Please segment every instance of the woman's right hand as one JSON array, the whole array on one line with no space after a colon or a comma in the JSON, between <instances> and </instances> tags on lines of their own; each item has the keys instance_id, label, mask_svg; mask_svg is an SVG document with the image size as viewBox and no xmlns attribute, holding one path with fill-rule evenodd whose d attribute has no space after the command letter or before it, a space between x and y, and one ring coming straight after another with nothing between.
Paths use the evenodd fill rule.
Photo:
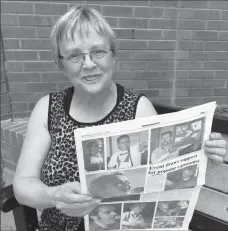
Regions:
<instances>
[{"instance_id":1,"label":"woman's right hand","mask_svg":"<svg viewBox=\"0 0 228 231\"><path fill-rule=\"evenodd\" d=\"M89 213L99 204L101 200L97 198L92 198L92 196L85 194L81 194L81 190L80 183L78 182L70 182L63 184L64 185L57 186L52 194L54 204L55 204L56 208L66 215L76 217L82 217Z\"/></svg>"}]
</instances>

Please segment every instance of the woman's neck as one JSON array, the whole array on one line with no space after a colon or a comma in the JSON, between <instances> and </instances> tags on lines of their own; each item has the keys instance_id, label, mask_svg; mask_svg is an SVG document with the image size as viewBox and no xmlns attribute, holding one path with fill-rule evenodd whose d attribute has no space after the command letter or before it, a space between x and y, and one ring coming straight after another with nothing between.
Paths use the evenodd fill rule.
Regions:
<instances>
[{"instance_id":1,"label":"woman's neck","mask_svg":"<svg viewBox=\"0 0 228 231\"><path fill-rule=\"evenodd\" d=\"M112 109L115 105L117 97L117 92L116 85L113 81L109 87L105 88L103 91L96 94L90 94L80 89L81 90L74 89L74 92L70 108L70 113L73 118L82 122L94 122L97 120L101 119L107 115Z\"/></svg>"}]
</instances>

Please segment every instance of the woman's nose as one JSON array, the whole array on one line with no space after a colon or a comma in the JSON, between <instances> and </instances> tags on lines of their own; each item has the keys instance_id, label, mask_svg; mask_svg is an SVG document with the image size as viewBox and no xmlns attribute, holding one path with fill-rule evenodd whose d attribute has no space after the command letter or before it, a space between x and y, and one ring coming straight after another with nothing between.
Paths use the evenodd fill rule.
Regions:
<instances>
[{"instance_id":1,"label":"woman's nose","mask_svg":"<svg viewBox=\"0 0 228 231\"><path fill-rule=\"evenodd\" d=\"M88 69L92 69L93 68L97 65L96 64L93 60L91 56L91 54L85 54L84 56L84 60L83 67Z\"/></svg>"}]
</instances>

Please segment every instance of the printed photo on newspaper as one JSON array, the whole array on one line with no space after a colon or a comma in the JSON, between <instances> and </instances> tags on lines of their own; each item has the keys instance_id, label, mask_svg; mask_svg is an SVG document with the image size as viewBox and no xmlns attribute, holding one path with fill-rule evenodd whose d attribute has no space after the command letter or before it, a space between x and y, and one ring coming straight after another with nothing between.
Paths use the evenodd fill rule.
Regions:
<instances>
[{"instance_id":1,"label":"printed photo on newspaper","mask_svg":"<svg viewBox=\"0 0 228 231\"><path fill-rule=\"evenodd\" d=\"M85 216L85 231L104 230L187 230L193 214L200 190L205 181L207 158L202 148L211 131L212 120L216 106L215 101L177 112L153 116L111 124L77 129L75 131L75 138L82 193L90 194L95 198L101 198L101 203L91 213Z\"/></svg>"}]
</instances>

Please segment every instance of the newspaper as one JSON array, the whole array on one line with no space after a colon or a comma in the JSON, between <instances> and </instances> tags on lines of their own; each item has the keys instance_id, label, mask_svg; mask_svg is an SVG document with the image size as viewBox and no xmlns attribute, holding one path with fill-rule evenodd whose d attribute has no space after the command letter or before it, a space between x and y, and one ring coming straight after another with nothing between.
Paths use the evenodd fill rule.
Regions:
<instances>
[{"instance_id":1,"label":"newspaper","mask_svg":"<svg viewBox=\"0 0 228 231\"><path fill-rule=\"evenodd\" d=\"M215 102L205 104L173 113L158 115L105 125L83 128L75 130L75 138L82 193L90 194L95 198L102 198L101 203L89 214L85 216L85 231L102 230L187 230L193 214L200 190L205 181L207 158L203 150L204 141L208 139L210 135L213 116L216 106Z\"/></svg>"}]
</instances>

